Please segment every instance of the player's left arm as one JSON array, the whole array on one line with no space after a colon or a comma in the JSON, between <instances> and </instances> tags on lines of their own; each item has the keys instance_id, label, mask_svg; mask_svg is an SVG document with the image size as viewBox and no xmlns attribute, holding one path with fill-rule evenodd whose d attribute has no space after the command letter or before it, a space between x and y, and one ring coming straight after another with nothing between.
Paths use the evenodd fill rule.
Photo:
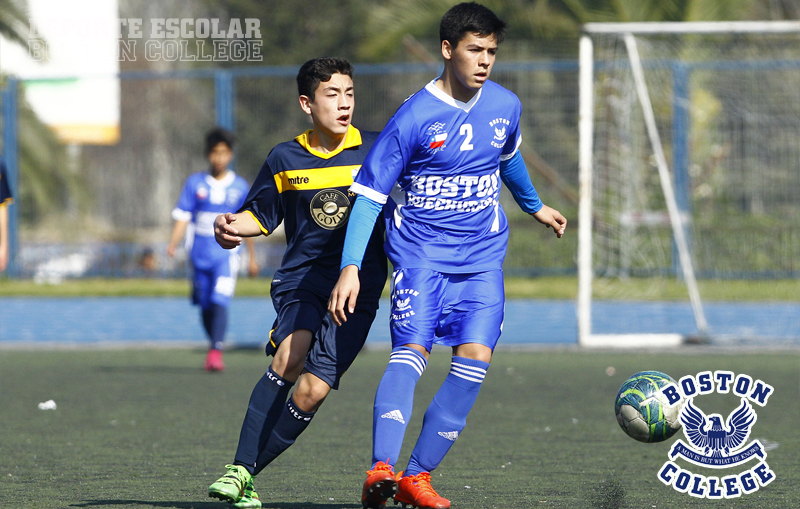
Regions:
<instances>
[{"instance_id":1,"label":"player's left arm","mask_svg":"<svg viewBox=\"0 0 800 509\"><path fill-rule=\"evenodd\" d=\"M178 246L183 239L185 235L189 222L188 220L180 219L176 219L170 237L167 247L167 253L170 258L174 257L176 251Z\"/></svg>"},{"instance_id":2,"label":"player's left arm","mask_svg":"<svg viewBox=\"0 0 800 509\"><path fill-rule=\"evenodd\" d=\"M340 267L340 276L331 294L328 304L328 311L335 324L340 326L347 321L347 313L354 314L360 287L359 272L362 264L364 255L376 221L380 213L383 204L363 195L357 197L348 220Z\"/></svg>"},{"instance_id":3,"label":"player's left arm","mask_svg":"<svg viewBox=\"0 0 800 509\"><path fill-rule=\"evenodd\" d=\"M500 166L500 172L501 178L522 210L530 214L539 222L547 227L552 227L558 238L563 236L567 223L566 218L558 211L542 203L535 188L532 183L520 151L516 150L511 157L501 159Z\"/></svg>"}]
</instances>

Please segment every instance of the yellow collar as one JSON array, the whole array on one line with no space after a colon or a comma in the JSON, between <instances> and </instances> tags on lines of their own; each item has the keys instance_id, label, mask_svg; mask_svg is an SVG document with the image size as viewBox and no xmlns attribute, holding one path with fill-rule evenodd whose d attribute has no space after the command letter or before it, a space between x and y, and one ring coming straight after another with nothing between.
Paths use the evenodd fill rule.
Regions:
<instances>
[{"instance_id":1,"label":"yellow collar","mask_svg":"<svg viewBox=\"0 0 800 509\"><path fill-rule=\"evenodd\" d=\"M345 135L344 143L334 151L325 153L314 149L309 145L309 140L312 130L309 130L297 136L295 140L308 151L312 154L323 159L329 159L340 153L345 149L355 147L362 144L362 139L359 130L350 124Z\"/></svg>"}]
</instances>

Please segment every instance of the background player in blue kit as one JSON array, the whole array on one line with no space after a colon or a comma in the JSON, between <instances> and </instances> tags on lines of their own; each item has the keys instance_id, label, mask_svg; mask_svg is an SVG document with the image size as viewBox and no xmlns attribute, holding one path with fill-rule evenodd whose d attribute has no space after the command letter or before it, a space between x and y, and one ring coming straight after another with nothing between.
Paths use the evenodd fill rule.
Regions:
<instances>
[{"instance_id":1,"label":"background player in blue kit","mask_svg":"<svg viewBox=\"0 0 800 509\"><path fill-rule=\"evenodd\" d=\"M521 105L516 95L488 79L506 26L492 11L476 3L462 3L449 10L441 20L440 36L444 67L443 74L408 99L387 123L350 189L358 195L348 227L339 280L329 300L329 310L337 323L346 323L359 295L359 269L366 239L382 206L387 203L394 209L387 223L385 250L393 266L390 319L393 351L375 397L373 421L373 463L363 487L362 502L365 507L382 507L393 493L396 502L422 508L450 508L450 502L436 493L430 485L430 472L437 467L466 424L466 418L475 401L501 331L504 309L503 264L508 240L508 223L499 201L500 181L504 181L521 208L562 237L567 221L558 211L541 204L518 149L522 139L519 129ZM450 372L425 413L422 429L404 474L393 474L412 409L415 385L424 371L433 342L454 348ZM388 199L396 183L406 200Z\"/></svg>"},{"instance_id":2,"label":"background player in blue kit","mask_svg":"<svg viewBox=\"0 0 800 509\"><path fill-rule=\"evenodd\" d=\"M0 272L6 271L9 259L9 233L8 207L13 201L13 199L8 181L5 167L2 161L0 161Z\"/></svg>"},{"instance_id":3,"label":"background player in blue kit","mask_svg":"<svg viewBox=\"0 0 800 509\"><path fill-rule=\"evenodd\" d=\"M331 389L338 388L339 381L363 346L374 318L387 275L386 258L383 252L383 225L372 223L366 233L364 261L362 267L362 297L346 325L335 327L325 306L338 277L347 222L354 197L348 191L378 133L360 131L351 125L354 106L353 69L348 61L336 58L318 58L305 63L297 75L300 107L311 117L313 128L290 141L279 144L269 154L240 211L219 216L215 222L216 237L221 247L234 248L245 238L263 234L268 235L284 221L287 247L283 260L272 281L271 294L277 317L269 336L266 354L274 356L270 367L253 389L243 424L235 457L226 474L209 487L209 496L228 501L238 507L262 507L253 488L253 477L291 445L305 429ZM291 396L286 398L295 381L297 385Z\"/></svg>"},{"instance_id":4,"label":"background player in blue kit","mask_svg":"<svg viewBox=\"0 0 800 509\"><path fill-rule=\"evenodd\" d=\"M222 128L215 128L206 134L205 145L206 155L210 164L208 172L198 172L190 175L185 183L177 205L171 214L175 222L166 253L172 258L181 240L186 236L186 245L189 250L193 276L192 301L201 308L202 323L210 341L210 347L204 364L207 371L224 371L222 350L228 319L228 307L235 290L239 259L237 250L225 250L218 245L214 238L213 222L218 214L237 210L243 202L249 186L245 179L235 174L228 166L233 158L234 136ZM249 260L249 274L254 277L258 272L254 246L250 238L248 242Z\"/></svg>"}]
</instances>

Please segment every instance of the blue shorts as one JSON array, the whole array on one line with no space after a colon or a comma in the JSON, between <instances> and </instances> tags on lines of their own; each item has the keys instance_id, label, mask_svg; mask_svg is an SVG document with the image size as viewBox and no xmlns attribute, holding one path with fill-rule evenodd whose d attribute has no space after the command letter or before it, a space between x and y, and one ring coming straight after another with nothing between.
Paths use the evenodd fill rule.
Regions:
<instances>
[{"instance_id":1,"label":"blue shorts","mask_svg":"<svg viewBox=\"0 0 800 509\"><path fill-rule=\"evenodd\" d=\"M212 304L216 304L227 307L234 295L238 268L238 256L233 254L230 258L207 269L193 268L193 283L192 300L195 305L199 305L203 309L208 309Z\"/></svg>"},{"instance_id":2,"label":"blue shorts","mask_svg":"<svg viewBox=\"0 0 800 509\"><path fill-rule=\"evenodd\" d=\"M502 270L465 274L448 274L426 269L401 269L394 272L392 276L390 325L393 348L407 344L418 344L430 351L433 343L449 346L455 346L467 343L478 343L494 349L501 334L504 314L504 287Z\"/></svg>"},{"instance_id":3,"label":"blue shorts","mask_svg":"<svg viewBox=\"0 0 800 509\"><path fill-rule=\"evenodd\" d=\"M272 295L273 304L277 313L266 349L268 355L272 355L283 340L296 330L305 329L312 331L313 341L306 359L305 369L324 381L334 389L338 389L340 378L350 366L363 346L377 311L377 303L357 306L354 314L348 316L347 322L338 327L333 323L327 311L328 298L307 290L290 290Z\"/></svg>"}]
</instances>

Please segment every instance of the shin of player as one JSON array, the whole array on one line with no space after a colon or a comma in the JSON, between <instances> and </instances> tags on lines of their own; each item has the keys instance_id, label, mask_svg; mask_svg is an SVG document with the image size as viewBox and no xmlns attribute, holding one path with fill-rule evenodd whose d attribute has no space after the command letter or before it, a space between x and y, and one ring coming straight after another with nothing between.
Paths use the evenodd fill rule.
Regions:
<instances>
[{"instance_id":1,"label":"shin of player","mask_svg":"<svg viewBox=\"0 0 800 509\"><path fill-rule=\"evenodd\" d=\"M441 52L444 60L444 73L408 99L387 123L350 189L358 196L349 222L338 282L327 307L338 323L346 323L359 296L359 265L369 230L384 205L388 207L385 250L395 269L392 279L390 324L393 348L388 365L376 393L373 417L373 462L361 494L365 507L382 507L395 488L394 501L420 508L448 509L451 503L432 488L430 472L437 468L462 431L488 369L493 350L500 336L504 309L503 264L508 240L508 223L499 200L501 182L505 183L521 208L561 237L567 221L559 212L541 203L519 152L521 104L514 94L488 79L506 26L487 8L473 2L456 5L445 14L440 25ZM411 412L415 386L426 366L428 356L434 343L452 347L451 371L425 412L422 429L405 472L395 474L394 470ZM403 191L400 200L388 197L396 184Z\"/></svg>"}]
</instances>

